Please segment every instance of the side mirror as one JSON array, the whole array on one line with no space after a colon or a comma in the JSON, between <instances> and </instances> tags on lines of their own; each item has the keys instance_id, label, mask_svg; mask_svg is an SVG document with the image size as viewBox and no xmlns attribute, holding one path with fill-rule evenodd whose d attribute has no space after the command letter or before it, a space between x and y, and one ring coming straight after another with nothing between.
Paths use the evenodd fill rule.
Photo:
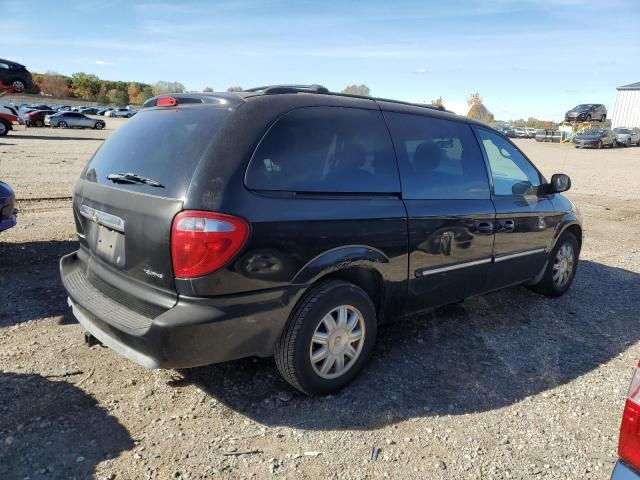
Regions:
<instances>
[{"instance_id":1,"label":"side mirror","mask_svg":"<svg viewBox=\"0 0 640 480\"><path fill-rule=\"evenodd\" d=\"M548 189L549 193L559 193L567 191L571 188L571 180L569 176L565 174L554 174L551 179Z\"/></svg>"}]
</instances>

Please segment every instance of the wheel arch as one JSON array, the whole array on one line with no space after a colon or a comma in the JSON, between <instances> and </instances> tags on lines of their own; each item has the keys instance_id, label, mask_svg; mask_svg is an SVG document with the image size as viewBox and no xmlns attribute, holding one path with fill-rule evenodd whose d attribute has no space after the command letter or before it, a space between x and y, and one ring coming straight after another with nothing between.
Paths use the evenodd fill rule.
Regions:
<instances>
[{"instance_id":1,"label":"wheel arch","mask_svg":"<svg viewBox=\"0 0 640 480\"><path fill-rule=\"evenodd\" d=\"M362 245L351 245L327 251L311 260L297 273L292 281L293 284L303 284L307 285L306 291L310 291L320 283L329 280L341 280L357 286L363 290L371 299L376 309L378 324L383 319L386 301L385 274L385 266L389 266L389 258L382 252L374 248Z\"/></svg>"}]
</instances>

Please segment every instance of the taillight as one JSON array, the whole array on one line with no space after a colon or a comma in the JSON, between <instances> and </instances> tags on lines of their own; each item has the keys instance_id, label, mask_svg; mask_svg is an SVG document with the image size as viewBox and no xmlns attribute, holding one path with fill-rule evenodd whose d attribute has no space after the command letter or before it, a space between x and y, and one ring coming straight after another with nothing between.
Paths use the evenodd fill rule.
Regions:
<instances>
[{"instance_id":1,"label":"taillight","mask_svg":"<svg viewBox=\"0 0 640 480\"><path fill-rule=\"evenodd\" d=\"M171 248L174 276L181 278L193 278L208 274L222 267L242 248L248 237L249 231L249 225L243 219L225 214L197 211L183 211L176 216L173 221L171 239Z\"/></svg>"},{"instance_id":2,"label":"taillight","mask_svg":"<svg viewBox=\"0 0 640 480\"><path fill-rule=\"evenodd\" d=\"M176 98L169 96L165 96L163 97L159 97L156 101L156 106L161 107L169 107L176 106L177 102Z\"/></svg>"},{"instance_id":3,"label":"taillight","mask_svg":"<svg viewBox=\"0 0 640 480\"><path fill-rule=\"evenodd\" d=\"M621 427L618 449L619 456L634 467L640 470L640 363L635 370L625 405Z\"/></svg>"}]
</instances>

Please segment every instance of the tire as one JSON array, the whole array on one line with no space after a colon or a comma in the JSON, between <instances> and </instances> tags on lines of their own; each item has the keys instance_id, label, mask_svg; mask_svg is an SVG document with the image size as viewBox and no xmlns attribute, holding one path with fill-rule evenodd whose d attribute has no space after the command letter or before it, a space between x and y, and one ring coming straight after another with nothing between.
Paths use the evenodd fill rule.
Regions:
<instances>
[{"instance_id":1,"label":"tire","mask_svg":"<svg viewBox=\"0 0 640 480\"><path fill-rule=\"evenodd\" d=\"M625 147L630 147L631 145L631 140L629 137L625 143Z\"/></svg>"},{"instance_id":2,"label":"tire","mask_svg":"<svg viewBox=\"0 0 640 480\"><path fill-rule=\"evenodd\" d=\"M60 121L59 123L58 121L57 127L60 128L67 128L68 126L66 122L62 121Z\"/></svg>"},{"instance_id":3,"label":"tire","mask_svg":"<svg viewBox=\"0 0 640 480\"><path fill-rule=\"evenodd\" d=\"M587 115L586 120L586 122L591 122L592 118L591 115Z\"/></svg>"},{"instance_id":4,"label":"tire","mask_svg":"<svg viewBox=\"0 0 640 480\"><path fill-rule=\"evenodd\" d=\"M542 278L539 283L531 287L537 292L550 297L559 297L566 293L574 280L577 269L579 257L579 246L576 238L571 232L565 232L560 237L549 255L549 259ZM567 246L572 252L570 264L570 270L567 275L564 275L565 270L561 267L564 265L559 258L559 252ZM561 282L553 279L559 270L561 273ZM565 255L567 251L565 248L563 257L567 258Z\"/></svg>"},{"instance_id":5,"label":"tire","mask_svg":"<svg viewBox=\"0 0 640 480\"><path fill-rule=\"evenodd\" d=\"M330 280L319 284L304 295L294 309L275 349L275 359L278 370L284 379L295 388L308 395L325 395L337 392L351 382L363 368L371 354L375 341L377 330L376 310L371 299L360 287L342 281ZM324 319L333 319L335 330L331 334ZM352 335L356 336L359 332L359 340L343 341ZM355 325L349 334L349 323L355 318ZM312 362L312 354L321 356L316 362ZM340 367L340 357L344 368L341 374L338 370ZM323 342L314 342L313 338L323 338ZM341 316L344 320L344 326L340 328ZM348 347L353 353L351 357L347 352ZM346 310L346 314L341 315L342 308ZM329 364L326 373L321 372Z\"/></svg>"},{"instance_id":6,"label":"tire","mask_svg":"<svg viewBox=\"0 0 640 480\"><path fill-rule=\"evenodd\" d=\"M100 130L104 128L104 123L102 122L96 122L94 129Z\"/></svg>"},{"instance_id":7,"label":"tire","mask_svg":"<svg viewBox=\"0 0 640 480\"><path fill-rule=\"evenodd\" d=\"M10 129L10 125L5 121L0 119L0 136L4 136L7 135Z\"/></svg>"},{"instance_id":8,"label":"tire","mask_svg":"<svg viewBox=\"0 0 640 480\"><path fill-rule=\"evenodd\" d=\"M15 79L11 84L11 85L16 93L21 93L25 91L26 87L25 82L20 79Z\"/></svg>"},{"instance_id":9,"label":"tire","mask_svg":"<svg viewBox=\"0 0 640 480\"><path fill-rule=\"evenodd\" d=\"M602 149L603 145L602 141L599 141L597 145L598 150L599 149Z\"/></svg>"},{"instance_id":10,"label":"tire","mask_svg":"<svg viewBox=\"0 0 640 480\"><path fill-rule=\"evenodd\" d=\"M41 120L36 120L35 125L37 127L44 127L44 122Z\"/></svg>"},{"instance_id":11,"label":"tire","mask_svg":"<svg viewBox=\"0 0 640 480\"><path fill-rule=\"evenodd\" d=\"M606 115L602 115L600 119L600 122L603 123L604 123L606 119Z\"/></svg>"}]
</instances>

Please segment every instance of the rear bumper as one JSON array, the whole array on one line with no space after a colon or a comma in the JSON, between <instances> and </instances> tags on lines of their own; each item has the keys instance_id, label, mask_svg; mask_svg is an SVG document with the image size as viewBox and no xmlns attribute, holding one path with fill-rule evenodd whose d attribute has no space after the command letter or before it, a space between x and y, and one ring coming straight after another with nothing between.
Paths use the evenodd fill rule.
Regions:
<instances>
[{"instance_id":1,"label":"rear bumper","mask_svg":"<svg viewBox=\"0 0 640 480\"><path fill-rule=\"evenodd\" d=\"M611 480L640 480L640 474L634 470L633 470L621 461L619 460L616 464L613 471L611 476Z\"/></svg>"},{"instance_id":2,"label":"rear bumper","mask_svg":"<svg viewBox=\"0 0 640 480\"><path fill-rule=\"evenodd\" d=\"M186 368L215 363L251 356L271 356L290 312L301 293L301 289L291 288L265 291L249 294L205 298L179 297L174 306L151 318L120 304L87 281L83 271L86 267L75 252L62 258L60 263L61 275L74 316L84 328L105 345L132 361L148 368Z\"/></svg>"}]
</instances>

